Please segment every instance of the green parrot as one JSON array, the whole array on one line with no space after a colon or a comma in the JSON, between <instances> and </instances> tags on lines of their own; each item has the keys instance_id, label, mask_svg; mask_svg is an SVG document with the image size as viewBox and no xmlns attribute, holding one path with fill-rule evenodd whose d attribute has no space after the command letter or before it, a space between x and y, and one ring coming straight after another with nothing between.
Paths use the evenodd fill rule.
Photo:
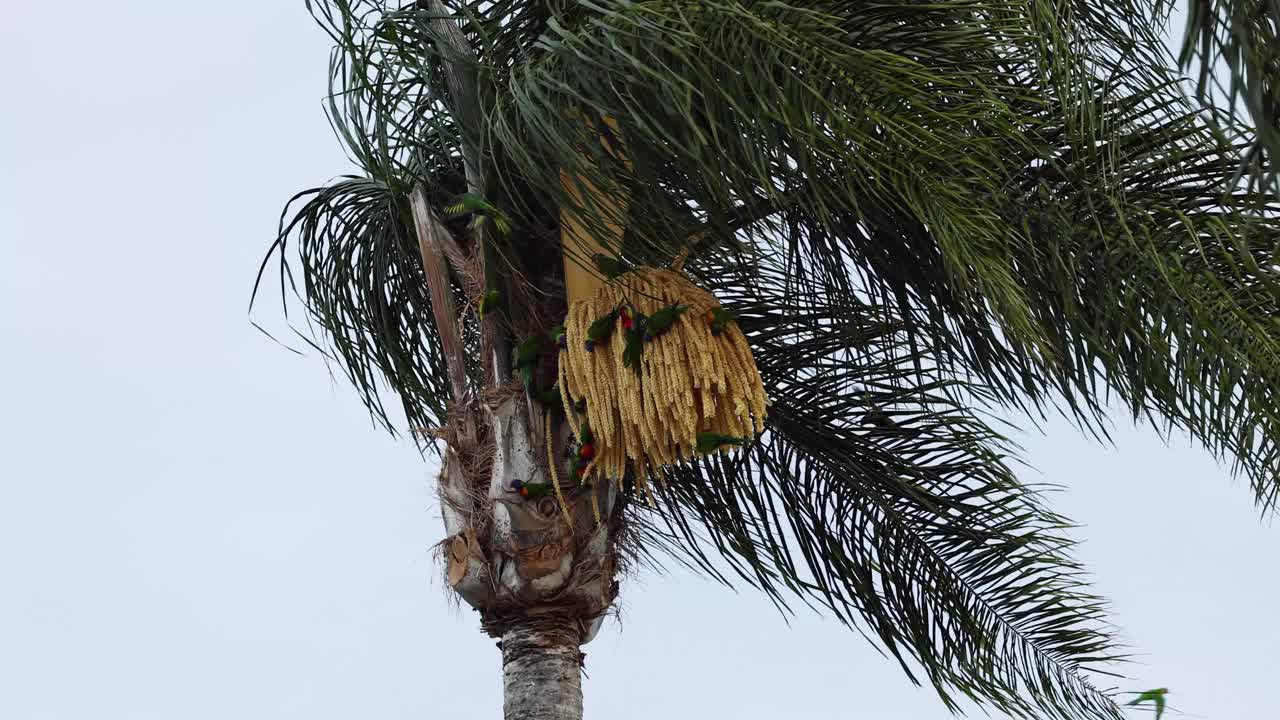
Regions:
<instances>
[{"instance_id":1,"label":"green parrot","mask_svg":"<svg viewBox=\"0 0 1280 720\"><path fill-rule=\"evenodd\" d=\"M565 349L567 345L567 339L565 327L562 325L556 325L547 332L551 338L553 343L561 350Z\"/></svg>"},{"instance_id":2,"label":"green parrot","mask_svg":"<svg viewBox=\"0 0 1280 720\"><path fill-rule=\"evenodd\" d=\"M1165 708L1165 697L1168 692L1168 688L1159 688L1139 693L1137 698L1126 704L1129 706L1135 706L1145 702L1150 701L1154 704L1156 712L1155 716L1156 720L1160 720Z\"/></svg>"},{"instance_id":3,"label":"green parrot","mask_svg":"<svg viewBox=\"0 0 1280 720\"><path fill-rule=\"evenodd\" d=\"M613 279L624 273L629 272L632 268L630 264L620 258L614 257L601 253L597 253L592 256L592 261L601 272L609 279Z\"/></svg>"},{"instance_id":4,"label":"green parrot","mask_svg":"<svg viewBox=\"0 0 1280 720\"><path fill-rule=\"evenodd\" d=\"M655 312L643 321L644 340L651 340L667 332L681 315L688 310L688 305L672 304Z\"/></svg>"},{"instance_id":5,"label":"green parrot","mask_svg":"<svg viewBox=\"0 0 1280 720\"><path fill-rule=\"evenodd\" d=\"M899 429L899 425L883 410L876 407L871 407L873 408L863 415L860 421L865 424L869 424L884 429Z\"/></svg>"},{"instance_id":6,"label":"green parrot","mask_svg":"<svg viewBox=\"0 0 1280 720\"><path fill-rule=\"evenodd\" d=\"M513 227L509 217L502 211L482 197L474 194L464 194L459 196L449 205L445 207L445 213L452 217L457 217L468 214L476 215L473 221L474 226L479 227L487 221L492 221L499 234L508 235Z\"/></svg>"},{"instance_id":7,"label":"green parrot","mask_svg":"<svg viewBox=\"0 0 1280 720\"><path fill-rule=\"evenodd\" d=\"M721 308L714 308L706 313L705 319L713 335L719 336L730 323L736 322L737 318L737 313Z\"/></svg>"},{"instance_id":8,"label":"green parrot","mask_svg":"<svg viewBox=\"0 0 1280 720\"><path fill-rule=\"evenodd\" d=\"M641 358L643 349L645 334L639 329L638 325L624 331L624 346L622 357L624 367L631 367L638 376L641 372Z\"/></svg>"},{"instance_id":9,"label":"green parrot","mask_svg":"<svg viewBox=\"0 0 1280 720\"><path fill-rule=\"evenodd\" d=\"M549 495L552 491L552 486L548 483L526 483L517 479L512 482L511 490L526 499L537 499Z\"/></svg>"},{"instance_id":10,"label":"green parrot","mask_svg":"<svg viewBox=\"0 0 1280 720\"><path fill-rule=\"evenodd\" d=\"M701 432L697 434L697 451L702 454L707 454L727 445L742 445L746 442L745 438L734 437L713 432Z\"/></svg>"},{"instance_id":11,"label":"green parrot","mask_svg":"<svg viewBox=\"0 0 1280 720\"><path fill-rule=\"evenodd\" d=\"M563 405L558 387L558 383L547 389L536 391L534 394L535 399L553 411L558 409L562 409Z\"/></svg>"},{"instance_id":12,"label":"green parrot","mask_svg":"<svg viewBox=\"0 0 1280 720\"><path fill-rule=\"evenodd\" d=\"M495 289L488 289L482 296L477 306L477 316L482 322L486 314L490 313L496 309L501 299L501 293Z\"/></svg>"},{"instance_id":13,"label":"green parrot","mask_svg":"<svg viewBox=\"0 0 1280 720\"><path fill-rule=\"evenodd\" d=\"M515 366L520 372L523 383L527 388L531 386L533 379L533 374L545 344L546 338L541 335L534 335L519 344L515 351Z\"/></svg>"},{"instance_id":14,"label":"green parrot","mask_svg":"<svg viewBox=\"0 0 1280 720\"><path fill-rule=\"evenodd\" d=\"M609 313L596 320L588 327L586 345L586 350L591 353L595 346L603 342L609 338L613 331L618 318L620 307L614 309Z\"/></svg>"}]
</instances>

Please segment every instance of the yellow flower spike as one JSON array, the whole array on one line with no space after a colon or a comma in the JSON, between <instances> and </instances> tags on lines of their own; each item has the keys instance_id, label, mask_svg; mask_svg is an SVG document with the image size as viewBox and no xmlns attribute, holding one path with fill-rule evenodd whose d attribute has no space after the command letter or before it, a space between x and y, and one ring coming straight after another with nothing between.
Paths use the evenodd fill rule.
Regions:
<instances>
[{"instance_id":1,"label":"yellow flower spike","mask_svg":"<svg viewBox=\"0 0 1280 720\"><path fill-rule=\"evenodd\" d=\"M559 482L554 446L550 413L544 413L544 423L548 463L554 491L564 519L572 533L573 527L572 515Z\"/></svg>"},{"instance_id":2,"label":"yellow flower spike","mask_svg":"<svg viewBox=\"0 0 1280 720\"><path fill-rule=\"evenodd\" d=\"M712 429L732 431L735 436L754 435L762 430L766 403L760 376L746 340L736 325L713 337L705 321L706 313L720 306L714 297L677 271L640 267L607 282L586 297L570 297L570 310L566 321L567 349L561 353L561 388L567 409L579 398L586 399L588 419L601 450L593 467L600 477L620 483L629 468L636 473L636 492L652 494L649 477L663 478L662 468L696 456L696 434ZM664 334L645 342L638 372L621 364L625 340L622 324L590 353L586 351L586 330L595 320L612 312L621 303L628 303L644 316L676 303L689 307Z\"/></svg>"}]
</instances>

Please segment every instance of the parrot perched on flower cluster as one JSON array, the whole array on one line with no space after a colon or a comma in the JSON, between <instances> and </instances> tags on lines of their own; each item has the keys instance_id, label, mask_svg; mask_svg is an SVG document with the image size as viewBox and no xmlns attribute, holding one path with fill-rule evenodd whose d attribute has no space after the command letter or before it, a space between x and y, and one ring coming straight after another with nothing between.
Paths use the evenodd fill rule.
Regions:
<instances>
[{"instance_id":1,"label":"parrot perched on flower cluster","mask_svg":"<svg viewBox=\"0 0 1280 720\"><path fill-rule=\"evenodd\" d=\"M620 313L621 305L607 314L597 319L587 329L586 352L593 352L595 347L608 339L612 334Z\"/></svg>"},{"instance_id":2,"label":"parrot perched on flower cluster","mask_svg":"<svg viewBox=\"0 0 1280 720\"><path fill-rule=\"evenodd\" d=\"M481 196L473 194L464 194L457 197L452 203L445 207L445 213L451 217L457 217L469 214L474 214L473 227L479 227L490 220L500 235L508 235L512 228L512 223L509 217L501 210Z\"/></svg>"},{"instance_id":3,"label":"parrot perched on flower cluster","mask_svg":"<svg viewBox=\"0 0 1280 720\"><path fill-rule=\"evenodd\" d=\"M649 341L655 339L668 331L682 314L689 309L687 305L672 304L656 311L645 319L643 325L644 340Z\"/></svg>"},{"instance_id":4,"label":"parrot perched on flower cluster","mask_svg":"<svg viewBox=\"0 0 1280 720\"><path fill-rule=\"evenodd\" d=\"M706 313L704 318L710 329L713 336L719 336L729 324L735 322L737 318L737 313L723 308L714 308Z\"/></svg>"},{"instance_id":5,"label":"parrot perched on flower cluster","mask_svg":"<svg viewBox=\"0 0 1280 720\"><path fill-rule=\"evenodd\" d=\"M622 355L623 366L632 368L638 375L641 370L640 362L645 334L644 330L647 326L646 317L625 306L619 309L619 315L624 334L624 347Z\"/></svg>"}]
</instances>

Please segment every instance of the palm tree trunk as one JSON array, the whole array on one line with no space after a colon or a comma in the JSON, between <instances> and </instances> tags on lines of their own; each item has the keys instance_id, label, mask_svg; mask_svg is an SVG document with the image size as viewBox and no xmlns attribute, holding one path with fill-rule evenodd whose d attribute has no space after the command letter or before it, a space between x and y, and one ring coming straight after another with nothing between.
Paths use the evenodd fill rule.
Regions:
<instances>
[{"instance_id":1,"label":"palm tree trunk","mask_svg":"<svg viewBox=\"0 0 1280 720\"><path fill-rule=\"evenodd\" d=\"M499 640L503 658L505 720L582 720L581 645L592 640L617 592L613 544L618 494L613 483L594 488L605 522L597 527L590 511L589 493L569 500L576 523L567 524L554 497L524 500L509 491L513 479L548 483L546 457L537 455L537 439L532 438L522 394L510 397L489 412L487 424L495 447L491 477L470 478L454 449L447 451L439 487L447 532L447 577L452 588L481 614L481 627Z\"/></svg>"},{"instance_id":2,"label":"palm tree trunk","mask_svg":"<svg viewBox=\"0 0 1280 720\"><path fill-rule=\"evenodd\" d=\"M439 490L447 537L447 581L463 600L480 612L483 629L500 640L503 656L505 720L582 720L581 646L593 638L616 594L614 546L618 489L609 482L569 500L526 501L511 492L515 481L541 486L551 481L549 466L560 461L556 450L570 434L562 421L549 421L524 393L485 407L487 423L479 418L480 399L468 392L461 333L452 301L447 257L462 255L431 208L420 187L411 195L411 206L436 322L452 386L451 426ZM477 130L483 126L483 91L474 74L475 52L441 0L429 0L434 42L443 63L459 127ZM463 151L468 192L500 201L500 188L489 187L479 146L464 132ZM512 380L508 340L487 321L493 352L493 376L498 389ZM484 274L483 289L501 289L493 247L479 227L474 238ZM467 470L482 455L493 453L488 478ZM598 512L604 522L593 523Z\"/></svg>"},{"instance_id":3,"label":"palm tree trunk","mask_svg":"<svg viewBox=\"0 0 1280 720\"><path fill-rule=\"evenodd\" d=\"M443 544L448 584L470 605L480 611L484 631L502 640L506 720L581 720L582 712L580 645L592 639L617 592L613 545L618 495L614 483L604 483L568 498L562 506L554 496L526 500L512 491L515 481L544 486L552 482L550 466L559 460L569 429L531 404L523 391L492 404L474 402L467 390L460 328L449 295L447 231L430 207L420 188L411 195L411 206L436 321L445 351L454 396L439 487L442 513L448 537ZM481 455L493 459L487 473L477 471ZM483 404L487 423L477 417ZM600 511L602 522L596 525L594 509Z\"/></svg>"},{"instance_id":4,"label":"palm tree trunk","mask_svg":"<svg viewBox=\"0 0 1280 720\"><path fill-rule=\"evenodd\" d=\"M576 622L531 618L507 629L502 638L504 693L504 720L582 720L581 659L578 644L581 631Z\"/></svg>"}]
</instances>

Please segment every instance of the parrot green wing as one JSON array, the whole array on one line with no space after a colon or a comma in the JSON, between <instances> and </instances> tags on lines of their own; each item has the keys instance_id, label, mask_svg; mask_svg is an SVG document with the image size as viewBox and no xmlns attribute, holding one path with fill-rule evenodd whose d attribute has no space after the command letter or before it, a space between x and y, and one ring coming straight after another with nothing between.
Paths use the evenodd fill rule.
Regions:
<instances>
[{"instance_id":1,"label":"parrot green wing","mask_svg":"<svg viewBox=\"0 0 1280 720\"><path fill-rule=\"evenodd\" d=\"M516 362L517 366L524 366L534 364L541 353L541 350L544 344L544 338L538 334L530 337L518 345L516 351Z\"/></svg>"},{"instance_id":2,"label":"parrot green wing","mask_svg":"<svg viewBox=\"0 0 1280 720\"><path fill-rule=\"evenodd\" d=\"M652 334L656 335L669 329L680 315L688 309L688 306L675 304L666 307L657 311L647 319L647 326Z\"/></svg>"},{"instance_id":3,"label":"parrot green wing","mask_svg":"<svg viewBox=\"0 0 1280 720\"><path fill-rule=\"evenodd\" d=\"M492 206L480 196L473 194L463 194L454 199L455 200L444 208L445 212L448 216L455 217L484 210Z\"/></svg>"},{"instance_id":4,"label":"parrot green wing","mask_svg":"<svg viewBox=\"0 0 1280 720\"><path fill-rule=\"evenodd\" d=\"M1155 713L1156 720L1160 720L1165 709L1166 701L1167 688L1159 688L1142 692L1133 700L1125 704L1128 706L1135 706L1145 702L1152 702L1155 707L1156 715Z\"/></svg>"},{"instance_id":5,"label":"parrot green wing","mask_svg":"<svg viewBox=\"0 0 1280 720\"><path fill-rule=\"evenodd\" d=\"M588 327L587 338L592 341L598 343L608 338L612 333L618 317L618 310L616 307L614 310L602 317L597 319Z\"/></svg>"},{"instance_id":6,"label":"parrot green wing","mask_svg":"<svg viewBox=\"0 0 1280 720\"><path fill-rule=\"evenodd\" d=\"M486 315L496 309L501 299L501 293L495 289L489 289L482 295L477 307L477 316L482 321Z\"/></svg>"},{"instance_id":7,"label":"parrot green wing","mask_svg":"<svg viewBox=\"0 0 1280 720\"><path fill-rule=\"evenodd\" d=\"M528 489L528 498L533 499L540 498L548 495L551 491L551 486L547 483L527 483L523 486Z\"/></svg>"},{"instance_id":8,"label":"parrot green wing","mask_svg":"<svg viewBox=\"0 0 1280 720\"><path fill-rule=\"evenodd\" d=\"M512 226L510 219L504 212L482 197L474 194L464 194L459 196L451 203L444 208L446 214L451 217L457 217L468 214L476 214L475 225L479 226L490 220L500 234L505 235L510 233Z\"/></svg>"},{"instance_id":9,"label":"parrot green wing","mask_svg":"<svg viewBox=\"0 0 1280 720\"><path fill-rule=\"evenodd\" d=\"M592 256L592 261L600 272L610 279L615 278L631 269L630 265L619 258L614 257L601 253L597 253Z\"/></svg>"},{"instance_id":10,"label":"parrot green wing","mask_svg":"<svg viewBox=\"0 0 1280 720\"><path fill-rule=\"evenodd\" d=\"M625 332L625 343L622 358L624 367L630 367L638 376L641 371L641 359L644 341L642 333L639 330L633 329Z\"/></svg>"},{"instance_id":11,"label":"parrot green wing","mask_svg":"<svg viewBox=\"0 0 1280 720\"><path fill-rule=\"evenodd\" d=\"M745 438L734 437L713 432L703 432L697 434L697 450L701 453L709 453L725 445L742 445L746 442Z\"/></svg>"}]
</instances>

